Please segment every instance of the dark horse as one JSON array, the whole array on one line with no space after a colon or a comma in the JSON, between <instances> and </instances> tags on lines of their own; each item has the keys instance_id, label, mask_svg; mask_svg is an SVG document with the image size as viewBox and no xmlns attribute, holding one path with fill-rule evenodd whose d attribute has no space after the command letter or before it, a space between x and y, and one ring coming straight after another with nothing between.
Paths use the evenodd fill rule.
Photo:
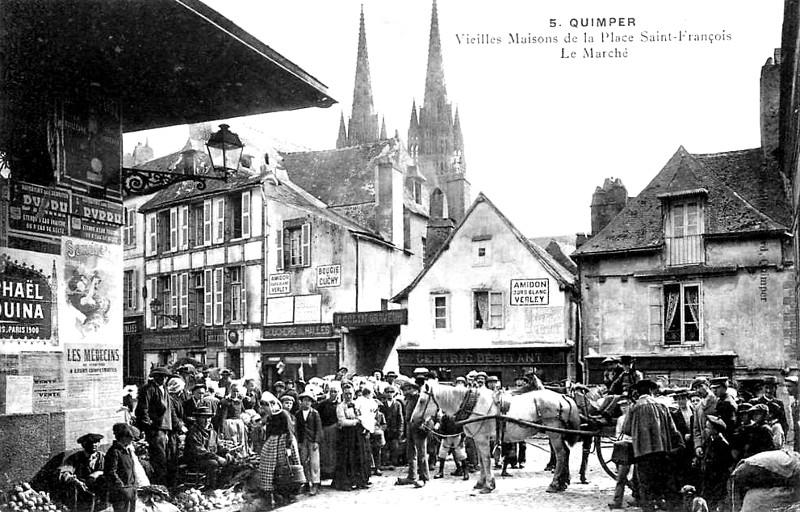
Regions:
<instances>
[{"instance_id":1,"label":"dark horse","mask_svg":"<svg viewBox=\"0 0 800 512\"><path fill-rule=\"evenodd\" d=\"M509 396L510 406L506 416L549 427L577 430L581 427L578 408L571 398L549 390L536 390L518 395ZM495 481L492 471L490 440L496 436L496 421L494 417L500 413L494 393L484 387L472 391L479 393L477 399L467 419L487 419L464 424L464 432L474 440L481 470L481 475L475 487L482 493L488 493L495 489ZM412 424L419 425L440 410L445 414L454 415L462 408L470 388L427 383L420 391L420 397L411 419ZM569 461L569 447L578 440L579 435L558 433L550 430L542 429L546 431L556 456L556 468L548 492L559 492L565 490L570 482ZM536 434L540 430L508 421L505 430L504 442L518 442Z\"/></svg>"}]
</instances>

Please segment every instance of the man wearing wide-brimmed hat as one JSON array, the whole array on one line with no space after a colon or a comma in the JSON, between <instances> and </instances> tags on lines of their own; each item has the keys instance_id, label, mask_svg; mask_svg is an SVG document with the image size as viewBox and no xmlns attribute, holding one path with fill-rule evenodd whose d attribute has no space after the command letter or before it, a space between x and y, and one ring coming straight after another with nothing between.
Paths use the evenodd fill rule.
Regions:
<instances>
[{"instance_id":1,"label":"man wearing wide-brimmed hat","mask_svg":"<svg viewBox=\"0 0 800 512\"><path fill-rule=\"evenodd\" d=\"M82 446L83 450L74 453L66 458L59 470L59 481L65 486L67 493L66 499L72 508L78 512L91 511L95 505L95 495L100 494L98 478L102 475L104 467L104 454L98 451L98 446L104 435L88 432L77 439L77 443Z\"/></svg>"},{"instance_id":2,"label":"man wearing wide-brimmed hat","mask_svg":"<svg viewBox=\"0 0 800 512\"><path fill-rule=\"evenodd\" d=\"M150 372L151 380L140 389L135 416L137 421L137 425L144 434L148 444L148 452L153 471L152 484L167 485L168 468L167 455L168 435L178 424L178 418L172 405L166 385L167 378L174 376L167 367L155 367Z\"/></svg>"},{"instance_id":3,"label":"man wearing wide-brimmed hat","mask_svg":"<svg viewBox=\"0 0 800 512\"><path fill-rule=\"evenodd\" d=\"M777 397L778 380L776 376L766 376L764 379L764 394L751 402L756 404L760 403L768 406L768 408L777 408L776 412L773 415L774 419L778 421L785 432L788 432L788 427L789 425L783 401ZM775 404L772 406L769 404Z\"/></svg>"},{"instance_id":4,"label":"man wearing wide-brimmed hat","mask_svg":"<svg viewBox=\"0 0 800 512\"><path fill-rule=\"evenodd\" d=\"M652 395L659 385L649 379L642 379L635 383L635 390L639 393L639 398L629 412L622 429L623 433L631 436L633 443L633 452L638 470L641 504L644 512L654 512L657 501L662 499L666 500L668 505L675 505L679 498L673 474L663 471L668 465L668 455L683 446L683 441L666 406Z\"/></svg>"},{"instance_id":5,"label":"man wearing wide-brimmed hat","mask_svg":"<svg viewBox=\"0 0 800 512\"><path fill-rule=\"evenodd\" d=\"M192 467L206 471L209 477L209 485L214 488L219 469L227 464L228 458L224 457L228 451L218 443L218 434L211 425L211 419L214 414L209 406L201 405L194 412L195 423L189 429L186 435L184 453L185 462Z\"/></svg>"}]
</instances>

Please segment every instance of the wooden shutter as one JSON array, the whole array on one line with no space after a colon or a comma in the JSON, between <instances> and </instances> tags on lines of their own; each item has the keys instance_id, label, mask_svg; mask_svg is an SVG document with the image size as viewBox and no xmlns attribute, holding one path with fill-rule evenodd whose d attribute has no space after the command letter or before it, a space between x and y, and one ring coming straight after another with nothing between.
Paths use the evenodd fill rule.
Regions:
<instances>
[{"instance_id":1,"label":"wooden shutter","mask_svg":"<svg viewBox=\"0 0 800 512\"><path fill-rule=\"evenodd\" d=\"M301 226L301 266L307 267L311 265L311 224L306 223Z\"/></svg>"},{"instance_id":2,"label":"wooden shutter","mask_svg":"<svg viewBox=\"0 0 800 512\"><path fill-rule=\"evenodd\" d=\"M224 220L225 214L225 202L224 197L213 198L213 211L212 215L213 225L213 232L212 237L213 243L221 243L224 241L225 233L225 224Z\"/></svg>"},{"instance_id":3,"label":"wooden shutter","mask_svg":"<svg viewBox=\"0 0 800 512\"><path fill-rule=\"evenodd\" d=\"M204 325L212 325L213 319L213 273L211 269L206 269L204 272Z\"/></svg>"},{"instance_id":4,"label":"wooden shutter","mask_svg":"<svg viewBox=\"0 0 800 512\"><path fill-rule=\"evenodd\" d=\"M221 325L223 322L224 292L223 285L223 269L221 267L213 269L213 321L214 325Z\"/></svg>"},{"instance_id":5,"label":"wooden shutter","mask_svg":"<svg viewBox=\"0 0 800 512\"><path fill-rule=\"evenodd\" d=\"M276 270L281 271L284 269L284 247L285 243L284 236L284 229L278 229L276 233L275 239L276 253Z\"/></svg>"},{"instance_id":6,"label":"wooden shutter","mask_svg":"<svg viewBox=\"0 0 800 512\"><path fill-rule=\"evenodd\" d=\"M650 285L648 288L649 301L648 312L648 338L650 346L657 346L661 344L663 340L663 285Z\"/></svg>"},{"instance_id":7,"label":"wooden shutter","mask_svg":"<svg viewBox=\"0 0 800 512\"><path fill-rule=\"evenodd\" d=\"M179 309L178 300L179 296L178 281L178 274L172 274L169 276L170 282L170 297L169 310L171 315L179 315ZM170 320L170 325L176 325L175 323ZM165 304L165 308L167 307Z\"/></svg>"},{"instance_id":8,"label":"wooden shutter","mask_svg":"<svg viewBox=\"0 0 800 512\"><path fill-rule=\"evenodd\" d=\"M134 268L133 273L132 284L133 288L132 293L132 307L134 310L138 309L139 305L140 286L139 285L139 270Z\"/></svg>"},{"instance_id":9,"label":"wooden shutter","mask_svg":"<svg viewBox=\"0 0 800 512\"><path fill-rule=\"evenodd\" d=\"M222 312L222 323L230 323L232 316L232 304L233 296L231 282L231 274L232 268L227 268L222 274L223 283L222 294L222 301L223 305Z\"/></svg>"},{"instance_id":10,"label":"wooden shutter","mask_svg":"<svg viewBox=\"0 0 800 512\"><path fill-rule=\"evenodd\" d=\"M177 208L171 208L169 211L169 251L176 251L178 248L178 212Z\"/></svg>"},{"instance_id":11,"label":"wooden shutter","mask_svg":"<svg viewBox=\"0 0 800 512\"><path fill-rule=\"evenodd\" d=\"M184 205L179 208L179 219L180 223L179 240L179 249L184 250L188 249L189 245L189 205Z\"/></svg>"},{"instance_id":12,"label":"wooden shutter","mask_svg":"<svg viewBox=\"0 0 800 512\"><path fill-rule=\"evenodd\" d=\"M189 322L188 299L189 277L189 273L181 273L179 276L179 314L181 318L180 324L183 326L188 326Z\"/></svg>"},{"instance_id":13,"label":"wooden shutter","mask_svg":"<svg viewBox=\"0 0 800 512\"><path fill-rule=\"evenodd\" d=\"M249 238L251 231L251 222L250 207L251 191L246 191L242 193L241 202L241 226L242 238Z\"/></svg>"},{"instance_id":14,"label":"wooden shutter","mask_svg":"<svg viewBox=\"0 0 800 512\"><path fill-rule=\"evenodd\" d=\"M203 204L204 216L203 245L209 245L212 243L213 219L213 215L212 200L205 200ZM208 281L206 285L208 287Z\"/></svg>"},{"instance_id":15,"label":"wooden shutter","mask_svg":"<svg viewBox=\"0 0 800 512\"><path fill-rule=\"evenodd\" d=\"M198 294L196 286L196 274L190 274L189 279L188 301L187 308L188 324L198 324L198 304L201 299Z\"/></svg>"},{"instance_id":16,"label":"wooden shutter","mask_svg":"<svg viewBox=\"0 0 800 512\"><path fill-rule=\"evenodd\" d=\"M157 297L157 278L149 278L149 292L148 296L151 300ZM153 314L151 308L145 316L148 328L154 328L156 327Z\"/></svg>"},{"instance_id":17,"label":"wooden shutter","mask_svg":"<svg viewBox=\"0 0 800 512\"><path fill-rule=\"evenodd\" d=\"M247 313L247 291L248 293L246 275L247 267L242 265L241 270L241 321L243 324L247 323L248 314Z\"/></svg>"},{"instance_id":18,"label":"wooden shutter","mask_svg":"<svg viewBox=\"0 0 800 512\"><path fill-rule=\"evenodd\" d=\"M156 240L156 215L151 213L146 215L146 248L145 246L146 255L151 255L155 254Z\"/></svg>"}]
</instances>

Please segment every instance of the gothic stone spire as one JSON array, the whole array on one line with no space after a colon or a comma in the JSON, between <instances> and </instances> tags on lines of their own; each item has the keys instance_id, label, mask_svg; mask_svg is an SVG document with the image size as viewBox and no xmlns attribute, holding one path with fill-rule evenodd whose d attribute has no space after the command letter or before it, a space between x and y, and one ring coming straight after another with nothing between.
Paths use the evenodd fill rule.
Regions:
<instances>
[{"instance_id":1,"label":"gothic stone spire","mask_svg":"<svg viewBox=\"0 0 800 512\"><path fill-rule=\"evenodd\" d=\"M378 116L374 111L366 37L363 6L362 4L360 18L358 48L357 57L352 112L349 122L348 133L348 145L352 146L377 141L379 135Z\"/></svg>"}]
</instances>

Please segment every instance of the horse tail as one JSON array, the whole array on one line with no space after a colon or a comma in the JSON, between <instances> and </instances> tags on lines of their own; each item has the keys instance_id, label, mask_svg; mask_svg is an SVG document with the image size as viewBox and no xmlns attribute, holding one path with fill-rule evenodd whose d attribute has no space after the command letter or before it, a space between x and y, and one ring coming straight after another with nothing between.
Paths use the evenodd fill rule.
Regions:
<instances>
[{"instance_id":1,"label":"horse tail","mask_svg":"<svg viewBox=\"0 0 800 512\"><path fill-rule=\"evenodd\" d=\"M568 406L564 420L566 424L566 428L572 430L581 430L581 423L579 410L576 403L572 398L565 396L564 399L567 402ZM570 447L582 439L581 434L565 434L564 440Z\"/></svg>"}]
</instances>

